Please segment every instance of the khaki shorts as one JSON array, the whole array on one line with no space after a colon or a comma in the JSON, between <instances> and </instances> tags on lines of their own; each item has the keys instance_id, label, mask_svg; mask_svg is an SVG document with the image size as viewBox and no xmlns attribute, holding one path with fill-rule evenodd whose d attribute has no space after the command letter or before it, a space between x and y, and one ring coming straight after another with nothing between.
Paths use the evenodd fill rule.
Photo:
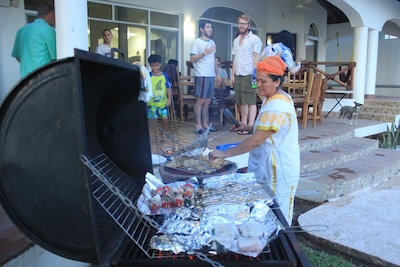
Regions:
<instances>
[{"instance_id":1,"label":"khaki shorts","mask_svg":"<svg viewBox=\"0 0 400 267\"><path fill-rule=\"evenodd\" d=\"M243 76L241 76L235 75L235 82L234 86L235 98L235 103L239 105L256 105L257 98L257 94L256 89L251 88L251 75Z\"/></svg>"}]
</instances>

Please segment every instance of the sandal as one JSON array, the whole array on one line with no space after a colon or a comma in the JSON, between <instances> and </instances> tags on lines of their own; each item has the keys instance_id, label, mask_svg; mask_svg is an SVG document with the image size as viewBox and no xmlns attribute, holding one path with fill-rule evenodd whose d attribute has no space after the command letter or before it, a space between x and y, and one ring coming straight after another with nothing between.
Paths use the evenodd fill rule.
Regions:
<instances>
[{"instance_id":1,"label":"sandal","mask_svg":"<svg viewBox=\"0 0 400 267\"><path fill-rule=\"evenodd\" d=\"M242 131L238 131L237 134L240 135L250 135L253 133L251 131L247 131L241 130Z\"/></svg>"}]
</instances>

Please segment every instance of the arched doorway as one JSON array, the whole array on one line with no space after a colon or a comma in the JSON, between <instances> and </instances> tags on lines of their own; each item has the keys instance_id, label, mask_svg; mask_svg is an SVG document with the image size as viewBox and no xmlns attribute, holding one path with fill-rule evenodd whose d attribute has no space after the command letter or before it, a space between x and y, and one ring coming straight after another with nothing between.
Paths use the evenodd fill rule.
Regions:
<instances>
[{"instance_id":1,"label":"arched doorway","mask_svg":"<svg viewBox=\"0 0 400 267\"><path fill-rule=\"evenodd\" d=\"M305 43L306 49L306 61L309 61L314 62L318 61L318 54L319 36L319 32L317 27L315 24L311 24L308 32L307 39Z\"/></svg>"}]
</instances>

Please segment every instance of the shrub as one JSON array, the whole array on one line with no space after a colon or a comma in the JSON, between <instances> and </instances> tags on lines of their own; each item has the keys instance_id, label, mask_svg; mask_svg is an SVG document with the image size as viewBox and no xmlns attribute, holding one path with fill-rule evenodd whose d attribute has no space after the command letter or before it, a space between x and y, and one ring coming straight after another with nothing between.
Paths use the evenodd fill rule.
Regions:
<instances>
[{"instance_id":1,"label":"shrub","mask_svg":"<svg viewBox=\"0 0 400 267\"><path fill-rule=\"evenodd\" d=\"M379 139L379 147L389 149L396 149L396 146L400 144L400 129L394 124L392 124L390 129L388 125L386 133L383 133Z\"/></svg>"}]
</instances>

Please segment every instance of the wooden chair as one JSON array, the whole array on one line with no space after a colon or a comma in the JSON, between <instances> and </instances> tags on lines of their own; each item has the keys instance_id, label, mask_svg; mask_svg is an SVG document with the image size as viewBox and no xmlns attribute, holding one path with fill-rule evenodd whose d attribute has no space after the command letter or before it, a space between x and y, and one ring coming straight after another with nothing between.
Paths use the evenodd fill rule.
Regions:
<instances>
[{"instance_id":1,"label":"wooden chair","mask_svg":"<svg viewBox=\"0 0 400 267\"><path fill-rule=\"evenodd\" d=\"M163 71L167 73L172 85L173 107L177 107L177 112L180 117L181 122L188 119L189 106L194 105L196 101L196 97L185 92L189 92L189 88L193 87L194 83L194 78L189 76L184 76L180 75L178 67L172 64L168 64L164 67ZM173 113L170 106L170 114L174 114ZM171 119L174 118L170 116Z\"/></svg>"},{"instance_id":2,"label":"wooden chair","mask_svg":"<svg viewBox=\"0 0 400 267\"><path fill-rule=\"evenodd\" d=\"M304 96L306 91L307 85L307 71L303 71L305 72L299 72L295 74L288 73L288 81L283 83L282 87L287 88L287 91L290 95L294 96L301 95L299 96Z\"/></svg>"},{"instance_id":3,"label":"wooden chair","mask_svg":"<svg viewBox=\"0 0 400 267\"><path fill-rule=\"evenodd\" d=\"M322 125L323 117L322 110L323 104L325 100L326 91L328 86L327 85L327 78L324 78L322 81L320 89L320 93L318 106L317 113L317 119Z\"/></svg>"},{"instance_id":4,"label":"wooden chair","mask_svg":"<svg viewBox=\"0 0 400 267\"><path fill-rule=\"evenodd\" d=\"M176 65L172 64L168 64L164 66L163 70L167 75L169 79L171 84L172 96L171 106L169 108L169 119L174 120L175 120L175 116L177 115L176 108L178 106L179 100L179 80L180 78L179 71Z\"/></svg>"},{"instance_id":5,"label":"wooden chair","mask_svg":"<svg viewBox=\"0 0 400 267\"><path fill-rule=\"evenodd\" d=\"M188 115L190 107L195 105L197 98L192 94L188 94L189 90L193 88L194 84L194 77L190 76L180 76L179 83L179 99L178 103L179 109L180 120L183 121L188 119Z\"/></svg>"},{"instance_id":6,"label":"wooden chair","mask_svg":"<svg viewBox=\"0 0 400 267\"><path fill-rule=\"evenodd\" d=\"M231 90L229 88L233 87L232 86L232 82L228 80L225 84L225 88L217 88L217 84L216 84L214 96L218 103L219 115L220 119L220 123L224 125L225 121L225 118L223 112L223 108L226 107L230 109L231 111L234 110L235 114L238 113L237 107L236 107L235 103L235 99L234 95L231 94Z\"/></svg>"},{"instance_id":7,"label":"wooden chair","mask_svg":"<svg viewBox=\"0 0 400 267\"><path fill-rule=\"evenodd\" d=\"M309 73L309 78L308 83L307 90L304 97L299 97L293 98L294 103L296 109L302 110L298 114L298 121L302 123L303 130L307 125L307 120L312 120L312 127L315 127L317 118L319 98L321 90L320 91L322 80L322 75L320 74ZM312 111L309 109L312 108Z\"/></svg>"},{"instance_id":8,"label":"wooden chair","mask_svg":"<svg viewBox=\"0 0 400 267\"><path fill-rule=\"evenodd\" d=\"M219 98L220 99L219 103L220 117L220 121L223 125L225 122L225 118L223 113L223 109L224 107L228 107L232 112L233 109L235 116L236 120L240 121L240 116L238 107L235 103L235 99L234 95L230 94L230 90L227 91L229 91L229 95L225 97ZM227 89L228 88L233 88L232 79L232 75L234 75L232 72L232 68L233 62L228 60L229 61L222 61L221 64L221 68L225 69L228 75L228 79L225 84ZM214 87L217 88L219 87Z\"/></svg>"}]
</instances>

